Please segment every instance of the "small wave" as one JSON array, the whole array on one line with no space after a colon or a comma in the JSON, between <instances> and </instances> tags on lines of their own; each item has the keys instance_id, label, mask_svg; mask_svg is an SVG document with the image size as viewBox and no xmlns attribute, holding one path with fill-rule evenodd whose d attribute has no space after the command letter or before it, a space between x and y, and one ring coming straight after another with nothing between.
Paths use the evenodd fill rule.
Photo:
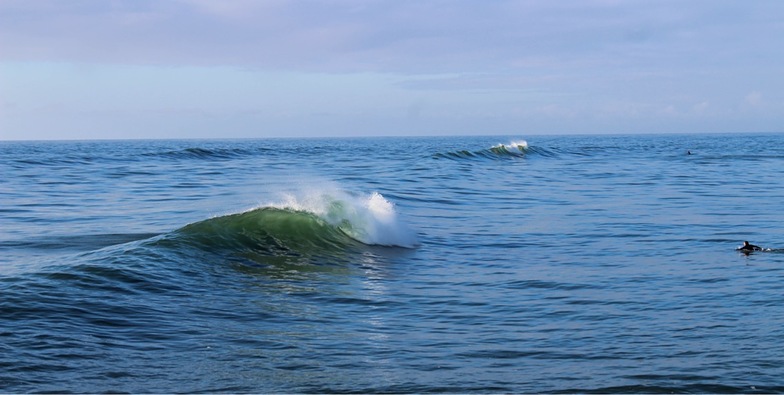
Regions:
<instances>
[{"instance_id":1,"label":"small wave","mask_svg":"<svg viewBox=\"0 0 784 395\"><path fill-rule=\"evenodd\" d=\"M524 155L528 149L528 145L527 141L523 140L515 141L506 144L499 144L490 148L491 151L499 154L514 155Z\"/></svg>"},{"instance_id":2,"label":"small wave","mask_svg":"<svg viewBox=\"0 0 784 395\"><path fill-rule=\"evenodd\" d=\"M641 394L704 393L757 393L761 394L772 393L781 393L784 388L780 386L734 386L719 384L700 383L700 382L689 384L675 384L679 378L677 377L661 385L647 384L630 385L598 388L592 389L571 389L552 391L556 394L572 394L576 393L593 394L611 394L615 393L624 394Z\"/></svg>"},{"instance_id":3,"label":"small wave","mask_svg":"<svg viewBox=\"0 0 784 395\"><path fill-rule=\"evenodd\" d=\"M0 248L11 248L31 250L45 250L49 251L60 250L87 251L99 249L108 246L127 243L134 241L148 239L157 236L157 233L130 233L126 234L118 233L111 233L107 234L62 235L47 236L39 238L21 240L5 241L0 241Z\"/></svg>"},{"instance_id":4,"label":"small wave","mask_svg":"<svg viewBox=\"0 0 784 395\"><path fill-rule=\"evenodd\" d=\"M145 154L145 156L150 156L167 158L172 159L189 159L212 160L221 160L232 159L250 155L252 155L254 151L240 148L234 148L230 149L226 148L209 148L191 147L183 149L149 153Z\"/></svg>"},{"instance_id":5,"label":"small wave","mask_svg":"<svg viewBox=\"0 0 784 395\"><path fill-rule=\"evenodd\" d=\"M434 158L441 158L458 160L463 159L511 159L522 158L532 154L544 156L554 156L554 153L542 148L529 146L526 140L518 140L505 144L498 144L489 148L475 151L463 150L435 154Z\"/></svg>"}]
</instances>

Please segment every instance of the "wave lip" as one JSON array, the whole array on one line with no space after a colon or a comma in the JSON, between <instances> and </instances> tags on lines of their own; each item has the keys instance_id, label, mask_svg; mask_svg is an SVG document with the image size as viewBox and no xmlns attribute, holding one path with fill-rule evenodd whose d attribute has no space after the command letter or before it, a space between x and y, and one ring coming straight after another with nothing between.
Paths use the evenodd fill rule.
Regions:
<instances>
[{"instance_id":1,"label":"wave lip","mask_svg":"<svg viewBox=\"0 0 784 395\"><path fill-rule=\"evenodd\" d=\"M419 245L415 235L398 217L394 204L385 199L380 193L375 192L368 196L353 196L340 191L334 191L330 193L318 193L302 198L291 195L287 196L287 201L273 206L280 208L311 213L352 239L368 245L393 246L411 248Z\"/></svg>"}]
</instances>

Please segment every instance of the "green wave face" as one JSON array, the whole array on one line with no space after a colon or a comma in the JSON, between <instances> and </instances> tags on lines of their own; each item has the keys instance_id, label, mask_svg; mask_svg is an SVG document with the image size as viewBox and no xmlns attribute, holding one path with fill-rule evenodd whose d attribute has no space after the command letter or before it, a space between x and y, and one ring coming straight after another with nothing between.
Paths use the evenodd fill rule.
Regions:
<instances>
[{"instance_id":1,"label":"green wave face","mask_svg":"<svg viewBox=\"0 0 784 395\"><path fill-rule=\"evenodd\" d=\"M213 218L188 225L173 233L171 241L210 252L226 255L243 257L264 264L307 263L323 258L329 261L344 255L348 251L361 245L340 230L314 214L295 210L266 207L242 213Z\"/></svg>"},{"instance_id":2,"label":"green wave face","mask_svg":"<svg viewBox=\"0 0 784 395\"><path fill-rule=\"evenodd\" d=\"M338 229L314 214L302 211L265 207L242 213L213 218L185 226L177 232L181 235L206 247L233 249L289 250L330 249L343 248L357 243Z\"/></svg>"}]
</instances>

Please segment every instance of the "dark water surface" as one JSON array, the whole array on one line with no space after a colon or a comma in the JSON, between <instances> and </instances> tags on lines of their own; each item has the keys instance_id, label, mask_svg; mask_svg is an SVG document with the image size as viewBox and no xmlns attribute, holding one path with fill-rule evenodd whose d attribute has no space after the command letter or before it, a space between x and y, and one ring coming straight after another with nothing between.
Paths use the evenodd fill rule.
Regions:
<instances>
[{"instance_id":1,"label":"dark water surface","mask_svg":"<svg viewBox=\"0 0 784 395\"><path fill-rule=\"evenodd\" d=\"M0 142L0 392L727 392L731 393L784 392L784 135L663 135L659 136L543 136L271 140ZM745 255L734 250L744 239L772 250Z\"/></svg>"}]
</instances>

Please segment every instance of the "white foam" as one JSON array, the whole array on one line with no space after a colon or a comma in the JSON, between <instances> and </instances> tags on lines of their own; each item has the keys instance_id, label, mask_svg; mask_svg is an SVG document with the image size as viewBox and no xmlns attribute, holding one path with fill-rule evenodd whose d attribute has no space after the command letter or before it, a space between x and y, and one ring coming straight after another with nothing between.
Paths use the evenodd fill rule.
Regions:
<instances>
[{"instance_id":1,"label":"white foam","mask_svg":"<svg viewBox=\"0 0 784 395\"><path fill-rule=\"evenodd\" d=\"M507 144L498 144L492 148L502 148L508 152L513 153L524 153L528 146L527 141L523 140L514 140Z\"/></svg>"},{"instance_id":2,"label":"white foam","mask_svg":"<svg viewBox=\"0 0 784 395\"><path fill-rule=\"evenodd\" d=\"M413 232L404 224L400 221L393 204L384 198L380 193L374 192L371 196L367 198L362 202L362 207L368 211L362 214L359 219L363 222L370 244L394 245L408 247L413 247L417 245L417 241Z\"/></svg>"},{"instance_id":3,"label":"white foam","mask_svg":"<svg viewBox=\"0 0 784 395\"><path fill-rule=\"evenodd\" d=\"M507 144L498 144L493 146L494 150L495 149L503 148L507 152L514 154L525 154L525 150L528 149L528 142L524 140L514 140Z\"/></svg>"},{"instance_id":4,"label":"white foam","mask_svg":"<svg viewBox=\"0 0 784 395\"><path fill-rule=\"evenodd\" d=\"M519 140L515 141L511 141L510 145L515 147L518 149L523 150L528 148L528 144L526 140Z\"/></svg>"},{"instance_id":5,"label":"white foam","mask_svg":"<svg viewBox=\"0 0 784 395\"><path fill-rule=\"evenodd\" d=\"M330 224L339 228L349 236L363 243L372 245L398 246L412 248L418 245L415 233L406 226L400 219L393 204L386 199L378 192L374 192L369 195L353 195L334 187L319 188L285 194L282 202L268 205L277 208L309 212L318 216Z\"/></svg>"}]
</instances>

